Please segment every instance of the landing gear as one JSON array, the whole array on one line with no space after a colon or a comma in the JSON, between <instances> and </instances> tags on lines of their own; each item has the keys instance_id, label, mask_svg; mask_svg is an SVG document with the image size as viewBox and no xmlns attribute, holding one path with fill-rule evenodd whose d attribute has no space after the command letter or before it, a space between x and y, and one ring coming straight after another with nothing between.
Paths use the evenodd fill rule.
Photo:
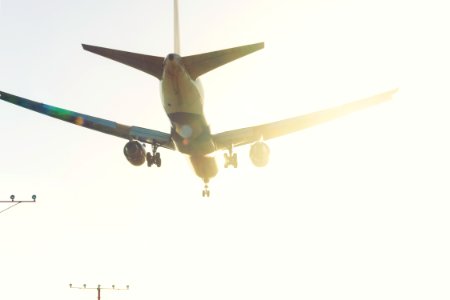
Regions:
<instances>
[{"instance_id":1,"label":"landing gear","mask_svg":"<svg viewBox=\"0 0 450 300\"><path fill-rule=\"evenodd\" d=\"M229 152L228 154L226 153L224 154L225 162L224 167L227 168L231 165L232 166L235 168L237 168L238 164L237 158L237 154L232 152L232 147L229 148Z\"/></svg>"},{"instance_id":2,"label":"landing gear","mask_svg":"<svg viewBox=\"0 0 450 300\"><path fill-rule=\"evenodd\" d=\"M161 157L159 152L157 152L158 145L154 143L153 145L152 143L152 153L148 152L146 154L146 158L148 167L151 167L154 163L157 167L161 167Z\"/></svg>"},{"instance_id":3,"label":"landing gear","mask_svg":"<svg viewBox=\"0 0 450 300\"><path fill-rule=\"evenodd\" d=\"M208 179L204 179L204 184L205 182L204 189L202 192L202 196L204 197L208 197L209 199L210 195L210 192L208 184L209 180Z\"/></svg>"},{"instance_id":4,"label":"landing gear","mask_svg":"<svg viewBox=\"0 0 450 300\"><path fill-rule=\"evenodd\" d=\"M205 188L206 189L202 191L202 196L204 197L208 197L209 199L210 195L210 190L209 192L208 187L206 184Z\"/></svg>"}]
</instances>

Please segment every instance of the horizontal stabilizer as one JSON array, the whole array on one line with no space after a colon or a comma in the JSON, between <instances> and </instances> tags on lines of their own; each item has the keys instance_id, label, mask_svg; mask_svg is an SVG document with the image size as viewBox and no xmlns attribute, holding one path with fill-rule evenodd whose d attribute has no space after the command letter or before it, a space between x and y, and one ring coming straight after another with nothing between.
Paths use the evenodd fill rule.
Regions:
<instances>
[{"instance_id":1,"label":"horizontal stabilizer","mask_svg":"<svg viewBox=\"0 0 450 300\"><path fill-rule=\"evenodd\" d=\"M196 79L200 76L212 70L228 63L242 57L264 48L264 43L259 43L255 44L238 47L201 54L184 57L182 59L184 65L186 69L189 73L192 79Z\"/></svg>"},{"instance_id":2,"label":"horizontal stabilizer","mask_svg":"<svg viewBox=\"0 0 450 300\"><path fill-rule=\"evenodd\" d=\"M164 58L160 57L147 55L134 53L123 51L94 46L82 44L84 50L94 53L113 60L124 64L142 71L151 75L161 80L163 71L163 66Z\"/></svg>"}]
</instances>

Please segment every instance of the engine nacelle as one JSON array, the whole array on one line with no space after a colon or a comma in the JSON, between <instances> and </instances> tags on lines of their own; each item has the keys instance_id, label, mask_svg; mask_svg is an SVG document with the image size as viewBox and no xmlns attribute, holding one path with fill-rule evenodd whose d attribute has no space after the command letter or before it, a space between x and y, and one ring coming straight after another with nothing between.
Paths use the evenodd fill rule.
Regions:
<instances>
[{"instance_id":1,"label":"engine nacelle","mask_svg":"<svg viewBox=\"0 0 450 300\"><path fill-rule=\"evenodd\" d=\"M269 160L270 154L270 149L267 144L266 144L262 142L256 142L251 146L250 151L250 156L251 160L255 166L259 167L263 167L266 166Z\"/></svg>"},{"instance_id":2,"label":"engine nacelle","mask_svg":"<svg viewBox=\"0 0 450 300\"><path fill-rule=\"evenodd\" d=\"M146 160L146 151L144 147L140 142L136 141L131 141L126 144L124 148L124 152L125 156L130 163L135 166L139 166L143 164Z\"/></svg>"}]
</instances>

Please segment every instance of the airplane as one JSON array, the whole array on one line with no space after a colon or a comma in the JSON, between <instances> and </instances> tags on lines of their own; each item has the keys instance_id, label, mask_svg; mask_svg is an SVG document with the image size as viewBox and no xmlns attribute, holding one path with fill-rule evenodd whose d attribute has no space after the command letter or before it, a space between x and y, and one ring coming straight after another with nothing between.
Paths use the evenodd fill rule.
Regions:
<instances>
[{"instance_id":1,"label":"airplane","mask_svg":"<svg viewBox=\"0 0 450 300\"><path fill-rule=\"evenodd\" d=\"M142 166L146 161L149 168L153 165L161 167L161 154L157 151L159 147L177 151L188 156L196 174L204 181L203 197L210 197L208 182L219 173L217 163L213 154L217 151L224 151L225 168L238 166L237 154L233 152L233 148L250 144L250 159L256 167L264 167L269 161L270 150L265 141L284 135L308 128L364 108L389 100L397 90L392 90L361 100L328 109L265 124L217 133L211 132L203 111L204 95L199 77L221 66L264 48L264 42L190 56L181 56L178 4L178 0L174 0L174 52L164 57L141 54L82 44L83 49L150 74L160 80L162 103L171 125L170 132L162 132L136 126L130 126L41 103L0 91L0 99L36 112L87 128L129 140L124 147L124 156L133 166ZM145 144L151 145L151 152L146 151Z\"/></svg>"}]
</instances>

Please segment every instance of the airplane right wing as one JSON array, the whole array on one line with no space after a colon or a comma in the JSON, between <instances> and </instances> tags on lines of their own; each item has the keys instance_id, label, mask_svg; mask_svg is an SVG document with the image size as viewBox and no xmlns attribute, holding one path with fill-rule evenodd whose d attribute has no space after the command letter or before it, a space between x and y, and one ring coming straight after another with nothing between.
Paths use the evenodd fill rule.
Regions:
<instances>
[{"instance_id":1,"label":"airplane right wing","mask_svg":"<svg viewBox=\"0 0 450 300\"><path fill-rule=\"evenodd\" d=\"M216 150L222 150L255 142L262 140L267 140L291 133L317 125L337 118L345 115L391 99L392 95L398 91L395 89L390 91L357 101L352 102L339 106L333 108L315 112L309 114L286 119L279 121L251 127L228 131L213 135L213 139L216 146Z\"/></svg>"},{"instance_id":2,"label":"airplane right wing","mask_svg":"<svg viewBox=\"0 0 450 300\"><path fill-rule=\"evenodd\" d=\"M111 121L83 114L30 100L0 91L0 99L5 101L42 114L83 127L130 140L138 140L145 143L151 144L155 143L163 147L172 150L176 150L170 134L154 130L133 126L127 126Z\"/></svg>"}]
</instances>

